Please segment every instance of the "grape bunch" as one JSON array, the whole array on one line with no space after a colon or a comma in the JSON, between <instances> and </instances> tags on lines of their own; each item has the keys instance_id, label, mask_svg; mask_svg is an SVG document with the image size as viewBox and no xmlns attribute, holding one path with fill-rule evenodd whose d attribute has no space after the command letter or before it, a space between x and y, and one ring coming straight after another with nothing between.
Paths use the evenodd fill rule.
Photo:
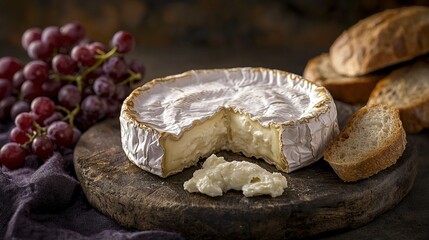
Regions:
<instances>
[{"instance_id":1,"label":"grape bunch","mask_svg":"<svg viewBox=\"0 0 429 240\"><path fill-rule=\"evenodd\" d=\"M135 84L142 80L145 72L144 65L136 60L127 61L125 55L133 50L134 44L134 38L130 33L123 31L116 32L112 38L109 47L98 41L92 41L86 37L85 30L79 23L69 23L60 27L50 26L43 29L35 28L30 28L23 33L21 42L30 59L25 65L17 58L9 56L0 58L0 122L14 122L15 125L9 133L9 141L0 150L0 163L10 169L15 169L24 165L26 156L35 155L42 160L48 159L56 151L60 152L65 149L74 147L83 131L98 122L108 117L116 116L119 112L123 101Z\"/></svg>"}]
</instances>

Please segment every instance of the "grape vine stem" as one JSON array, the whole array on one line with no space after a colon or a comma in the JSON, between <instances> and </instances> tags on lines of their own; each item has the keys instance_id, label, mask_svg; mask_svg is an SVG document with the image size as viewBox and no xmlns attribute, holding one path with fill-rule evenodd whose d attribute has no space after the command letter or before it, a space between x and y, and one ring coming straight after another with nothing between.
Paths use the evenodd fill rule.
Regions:
<instances>
[{"instance_id":1,"label":"grape vine stem","mask_svg":"<svg viewBox=\"0 0 429 240\"><path fill-rule=\"evenodd\" d=\"M74 120L77 114L79 113L80 109L79 105L78 105L71 111L63 106L57 105L57 109L58 109L66 113L67 115L62 119L65 121L69 120L68 121L71 126L74 127Z\"/></svg>"},{"instance_id":2,"label":"grape vine stem","mask_svg":"<svg viewBox=\"0 0 429 240\"><path fill-rule=\"evenodd\" d=\"M88 68L80 75L76 78L78 90L82 92L83 88L83 83L82 83L86 76L95 70L109 58L113 56L117 51L117 47L113 47L110 51L104 54L94 56L97 60L95 64L94 64Z\"/></svg>"},{"instance_id":3,"label":"grape vine stem","mask_svg":"<svg viewBox=\"0 0 429 240\"><path fill-rule=\"evenodd\" d=\"M136 80L140 80L142 76L141 75L140 73L136 73L129 69L128 72L130 75L129 77L119 83L120 85L124 85L125 84L130 83L131 86L135 85L134 84L135 79Z\"/></svg>"},{"instance_id":4,"label":"grape vine stem","mask_svg":"<svg viewBox=\"0 0 429 240\"><path fill-rule=\"evenodd\" d=\"M36 130L33 130L31 134L27 134L27 135L29 138L29 140L23 144L21 144L21 147L25 149L32 143L34 139L38 136L46 135L47 134L47 130L45 127L41 127L36 121L32 121L32 124L35 129Z\"/></svg>"}]
</instances>

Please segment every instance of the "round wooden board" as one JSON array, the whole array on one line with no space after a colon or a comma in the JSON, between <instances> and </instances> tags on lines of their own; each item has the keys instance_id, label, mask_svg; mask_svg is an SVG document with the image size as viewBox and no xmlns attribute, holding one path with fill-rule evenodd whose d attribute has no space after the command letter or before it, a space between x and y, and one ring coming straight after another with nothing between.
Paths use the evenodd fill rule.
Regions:
<instances>
[{"instance_id":1,"label":"round wooden board","mask_svg":"<svg viewBox=\"0 0 429 240\"><path fill-rule=\"evenodd\" d=\"M183 189L183 183L192 177L193 172L201 166L201 160L198 165L173 176L164 179L143 171L129 161L121 148L119 120L112 119L92 127L83 135L74 152L74 163L77 176L90 203L100 211L114 219L123 226L146 230L162 230L178 232L188 239L279 239L311 236L336 229L353 228L366 224L377 216L396 205L411 190L417 171L417 165L413 145L410 141L403 155L395 165L368 179L353 183L344 183L335 174L328 164L322 160L308 167L286 175L289 185L281 197L274 198L263 196L247 198L240 192L230 191L220 197L213 198L197 193L189 193ZM274 167L260 161L229 152L222 152L216 155L224 156L228 160L244 160L254 162L270 171L276 171Z\"/></svg>"}]
</instances>

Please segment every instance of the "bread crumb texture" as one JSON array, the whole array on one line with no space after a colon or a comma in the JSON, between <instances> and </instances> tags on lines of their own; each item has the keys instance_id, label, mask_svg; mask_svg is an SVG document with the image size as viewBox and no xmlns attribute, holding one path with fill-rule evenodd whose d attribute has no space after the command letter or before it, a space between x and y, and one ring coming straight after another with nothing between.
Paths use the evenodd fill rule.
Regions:
<instances>
[{"instance_id":1,"label":"bread crumb texture","mask_svg":"<svg viewBox=\"0 0 429 240\"><path fill-rule=\"evenodd\" d=\"M400 111L400 115L404 128L407 133L416 133L429 126L429 60L422 60L403 67L396 70L378 82L371 94L368 101L368 105L383 104L389 105L395 107Z\"/></svg>"},{"instance_id":2,"label":"bread crumb texture","mask_svg":"<svg viewBox=\"0 0 429 240\"><path fill-rule=\"evenodd\" d=\"M375 105L371 106L366 106L362 108L351 117L339 135L327 149L324 156L339 177L345 181L355 181L369 177L394 164L401 155L405 149L406 141L406 136L397 109L386 105Z\"/></svg>"}]
</instances>

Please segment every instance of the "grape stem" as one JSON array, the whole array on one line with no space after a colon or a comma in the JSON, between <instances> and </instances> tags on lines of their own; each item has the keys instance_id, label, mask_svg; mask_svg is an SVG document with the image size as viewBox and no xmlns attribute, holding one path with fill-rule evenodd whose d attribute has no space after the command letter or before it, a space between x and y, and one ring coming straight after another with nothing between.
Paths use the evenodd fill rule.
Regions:
<instances>
[{"instance_id":1,"label":"grape stem","mask_svg":"<svg viewBox=\"0 0 429 240\"><path fill-rule=\"evenodd\" d=\"M58 109L65 112L67 115L62 119L65 121L69 120L68 121L71 126L74 127L74 120L77 114L79 113L80 109L79 105L78 105L71 111L68 109L62 106L59 106L58 104L57 109Z\"/></svg>"},{"instance_id":2,"label":"grape stem","mask_svg":"<svg viewBox=\"0 0 429 240\"><path fill-rule=\"evenodd\" d=\"M124 85L125 84L130 83L131 87L132 86L134 85L134 81L136 80L140 80L141 79L141 75L140 73L136 73L129 69L128 68L128 72L130 75L129 77L119 83L120 85Z\"/></svg>"},{"instance_id":3,"label":"grape stem","mask_svg":"<svg viewBox=\"0 0 429 240\"><path fill-rule=\"evenodd\" d=\"M117 47L113 47L110 51L104 54L94 56L98 61L94 64L85 70L81 75L77 76L76 80L79 91L82 91L83 89L83 83L82 83L86 76L95 70L109 58L113 56L117 51Z\"/></svg>"},{"instance_id":4,"label":"grape stem","mask_svg":"<svg viewBox=\"0 0 429 240\"><path fill-rule=\"evenodd\" d=\"M76 76L74 75L64 75L54 74L51 76L58 80L74 81L75 82L78 89L82 92L83 88L83 81L87 75L94 71L95 70L108 59L117 53L117 47L113 47L109 52L94 56L94 58L98 60L91 66L87 68L84 72Z\"/></svg>"},{"instance_id":5,"label":"grape stem","mask_svg":"<svg viewBox=\"0 0 429 240\"><path fill-rule=\"evenodd\" d=\"M29 138L29 140L23 144L21 144L21 147L25 149L26 148L32 143L34 139L38 136L46 135L47 133L47 129L45 127L41 127L36 121L32 121L32 125L36 128L35 129L32 133L33 134L27 134L27 135Z\"/></svg>"}]
</instances>

